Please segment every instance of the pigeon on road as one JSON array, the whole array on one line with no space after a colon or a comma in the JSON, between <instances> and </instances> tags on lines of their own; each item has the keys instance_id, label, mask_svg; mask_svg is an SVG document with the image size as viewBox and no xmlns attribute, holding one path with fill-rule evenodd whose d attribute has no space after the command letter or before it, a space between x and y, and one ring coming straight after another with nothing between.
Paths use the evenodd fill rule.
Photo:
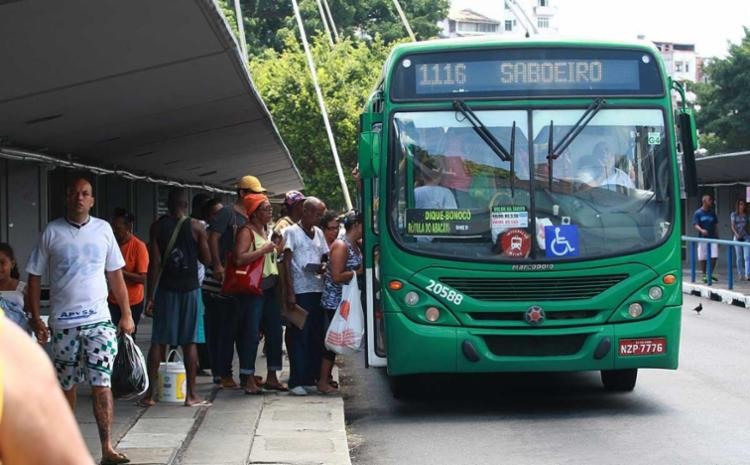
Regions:
<instances>
[{"instance_id":1,"label":"pigeon on road","mask_svg":"<svg viewBox=\"0 0 750 465\"><path fill-rule=\"evenodd\" d=\"M700 303L693 309L698 315L703 310L702 303Z\"/></svg>"}]
</instances>

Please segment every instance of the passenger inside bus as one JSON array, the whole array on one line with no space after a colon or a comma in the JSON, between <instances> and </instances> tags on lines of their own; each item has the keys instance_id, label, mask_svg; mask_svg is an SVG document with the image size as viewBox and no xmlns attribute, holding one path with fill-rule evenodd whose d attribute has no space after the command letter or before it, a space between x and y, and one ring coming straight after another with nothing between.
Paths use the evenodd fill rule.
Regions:
<instances>
[{"instance_id":1,"label":"passenger inside bus","mask_svg":"<svg viewBox=\"0 0 750 465\"><path fill-rule=\"evenodd\" d=\"M443 176L443 170L438 160L433 157L421 162L415 159L416 175L417 186L414 190L415 207L421 209L457 209L457 203L451 190L439 184Z\"/></svg>"}]
</instances>

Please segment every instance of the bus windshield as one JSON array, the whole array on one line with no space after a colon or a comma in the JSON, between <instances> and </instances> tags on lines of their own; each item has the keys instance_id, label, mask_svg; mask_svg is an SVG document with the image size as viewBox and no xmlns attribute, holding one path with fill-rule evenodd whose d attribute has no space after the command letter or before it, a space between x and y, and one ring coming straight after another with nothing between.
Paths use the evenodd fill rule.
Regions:
<instances>
[{"instance_id":1,"label":"bus windshield","mask_svg":"<svg viewBox=\"0 0 750 465\"><path fill-rule=\"evenodd\" d=\"M579 132L574 130L585 109L475 110L476 116L501 144L513 153L512 159L504 160L491 149L460 111L396 112L393 117L390 171L390 227L395 237L404 247L423 254L476 261L542 262L598 258L636 252L651 248L665 240L673 223L671 173L663 113L660 109L612 108L604 107ZM548 157L552 147L571 133L575 135L562 153Z\"/></svg>"}]
</instances>

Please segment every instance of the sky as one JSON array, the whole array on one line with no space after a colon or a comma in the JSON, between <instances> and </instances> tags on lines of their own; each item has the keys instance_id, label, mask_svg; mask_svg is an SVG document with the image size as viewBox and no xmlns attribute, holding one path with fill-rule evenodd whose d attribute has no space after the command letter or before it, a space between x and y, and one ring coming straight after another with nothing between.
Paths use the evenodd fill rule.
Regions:
<instances>
[{"instance_id":1,"label":"sky","mask_svg":"<svg viewBox=\"0 0 750 465\"><path fill-rule=\"evenodd\" d=\"M713 0L705 2L678 0L549 0L550 5L557 8L556 20L560 36L623 40L636 39L638 35L645 35L648 40L696 44L696 54L702 56L726 56L728 40L737 44L744 35L743 26L750 27L750 0ZM503 16L503 0L451 0L452 6L459 9L468 8L497 19ZM536 0L525 0L518 3L536 4Z\"/></svg>"}]
</instances>

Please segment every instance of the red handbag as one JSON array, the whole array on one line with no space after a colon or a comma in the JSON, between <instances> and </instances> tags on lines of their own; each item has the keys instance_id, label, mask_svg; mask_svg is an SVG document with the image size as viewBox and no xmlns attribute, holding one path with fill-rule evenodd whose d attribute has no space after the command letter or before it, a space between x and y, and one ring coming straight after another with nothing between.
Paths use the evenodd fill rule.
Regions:
<instances>
[{"instance_id":1,"label":"red handbag","mask_svg":"<svg viewBox=\"0 0 750 465\"><path fill-rule=\"evenodd\" d=\"M262 256L253 262L239 267L235 265L232 252L228 252L224 280L222 284L222 293L227 294L239 294L262 295L263 291L261 285L265 256ZM252 243L255 248L254 232L250 231L253 235Z\"/></svg>"}]
</instances>

